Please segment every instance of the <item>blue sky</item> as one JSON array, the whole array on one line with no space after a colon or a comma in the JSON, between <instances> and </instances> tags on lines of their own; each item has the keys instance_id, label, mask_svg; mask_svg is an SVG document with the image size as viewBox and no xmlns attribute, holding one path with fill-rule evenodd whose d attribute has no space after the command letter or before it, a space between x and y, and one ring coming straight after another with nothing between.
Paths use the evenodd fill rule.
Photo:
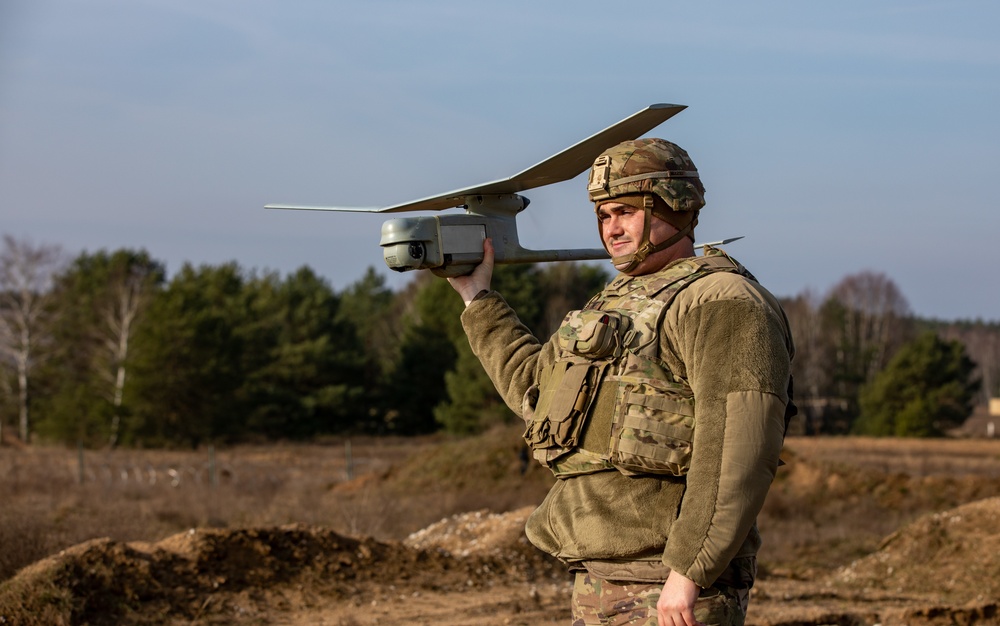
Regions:
<instances>
[{"instance_id":1,"label":"blue sky","mask_svg":"<svg viewBox=\"0 0 1000 626\"><path fill-rule=\"evenodd\" d=\"M990 1L802 1L606 2L345 1L165 0L0 0L0 232L40 243L60 244L69 252L143 247L175 272L184 262L216 264L235 259L244 268L287 272L308 264L341 290L374 265L397 288L413 277L387 271L378 244L381 216L263 210L265 203L387 205L511 175L654 102L680 103L690 107L649 134L676 141L690 152L709 191L697 235L703 241L745 235L728 249L779 296L810 290L820 297L843 277L862 271L882 272L896 283L918 316L1000 320L998 168L1000 155L1000 4ZM519 219L522 243L532 248L599 246L582 177L562 184L526 192L533 204Z\"/></svg>"}]
</instances>

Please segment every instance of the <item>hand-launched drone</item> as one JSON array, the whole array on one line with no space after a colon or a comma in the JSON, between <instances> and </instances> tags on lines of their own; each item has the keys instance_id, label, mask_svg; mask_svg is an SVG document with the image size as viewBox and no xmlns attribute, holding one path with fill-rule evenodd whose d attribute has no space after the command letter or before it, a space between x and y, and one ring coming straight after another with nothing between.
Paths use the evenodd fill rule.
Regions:
<instances>
[{"instance_id":1,"label":"hand-launched drone","mask_svg":"<svg viewBox=\"0 0 1000 626\"><path fill-rule=\"evenodd\" d=\"M605 259L610 255L603 249L547 250L528 250L519 245L515 216L529 205L529 200L518 192L568 180L587 170L602 151L623 141L637 138L683 110L685 105L653 104L625 119L511 177L468 187L425 198L381 208L304 206L269 204L264 208L381 213L395 213L426 210L437 211L462 206L466 213L391 219L383 223L380 242L388 267L396 271L429 269L438 276L458 276L470 273L483 259L483 242L486 237L493 239L496 263L521 263Z\"/></svg>"}]
</instances>

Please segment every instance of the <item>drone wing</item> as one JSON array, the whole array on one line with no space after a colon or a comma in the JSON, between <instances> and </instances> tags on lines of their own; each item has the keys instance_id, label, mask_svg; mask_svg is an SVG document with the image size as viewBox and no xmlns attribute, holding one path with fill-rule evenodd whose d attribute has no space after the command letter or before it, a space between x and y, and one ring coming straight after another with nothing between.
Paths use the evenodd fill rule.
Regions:
<instances>
[{"instance_id":1,"label":"drone wing","mask_svg":"<svg viewBox=\"0 0 1000 626\"><path fill-rule=\"evenodd\" d=\"M469 196L514 194L526 190L571 179L589 168L598 155L606 149L623 141L637 138L683 110L687 106L661 103L648 106L627 118L528 168L510 177L382 208L376 207L334 207L269 204L264 208L384 213L392 213L412 211L437 211L465 205Z\"/></svg>"},{"instance_id":2,"label":"drone wing","mask_svg":"<svg viewBox=\"0 0 1000 626\"><path fill-rule=\"evenodd\" d=\"M685 105L665 104L660 103L648 106L629 117L554 155L506 180L491 184L509 183L511 191L501 191L497 193L511 193L568 180L587 170L602 151L621 142L639 137L685 109Z\"/></svg>"}]
</instances>

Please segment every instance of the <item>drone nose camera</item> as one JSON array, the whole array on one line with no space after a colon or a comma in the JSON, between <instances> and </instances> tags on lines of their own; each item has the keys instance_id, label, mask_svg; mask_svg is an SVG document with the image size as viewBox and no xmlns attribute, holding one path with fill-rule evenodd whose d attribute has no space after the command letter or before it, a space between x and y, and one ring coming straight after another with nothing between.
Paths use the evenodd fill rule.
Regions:
<instances>
[{"instance_id":1,"label":"drone nose camera","mask_svg":"<svg viewBox=\"0 0 1000 626\"><path fill-rule=\"evenodd\" d=\"M417 267L421 264L425 256L425 252L424 245L419 242L412 242L408 245L407 252L411 260L417 261ZM402 271L413 264L409 265L403 266L402 265L398 271ZM392 255L386 255L387 262L391 260ZM390 249L395 249L399 247L398 245L390 247ZM394 267L391 263L389 266Z\"/></svg>"},{"instance_id":2,"label":"drone nose camera","mask_svg":"<svg viewBox=\"0 0 1000 626\"><path fill-rule=\"evenodd\" d=\"M428 254L428 248L431 248L431 258L435 257L437 236L431 224L423 220L410 218L388 220L383 224L380 245L383 249L384 260L389 268L399 272L420 269L428 269L434 266L427 264Z\"/></svg>"},{"instance_id":3,"label":"drone nose camera","mask_svg":"<svg viewBox=\"0 0 1000 626\"><path fill-rule=\"evenodd\" d=\"M384 251L383 255L387 266L394 271L400 272L425 268L424 264L425 252L424 244L420 242L406 242L388 245L383 245Z\"/></svg>"}]
</instances>

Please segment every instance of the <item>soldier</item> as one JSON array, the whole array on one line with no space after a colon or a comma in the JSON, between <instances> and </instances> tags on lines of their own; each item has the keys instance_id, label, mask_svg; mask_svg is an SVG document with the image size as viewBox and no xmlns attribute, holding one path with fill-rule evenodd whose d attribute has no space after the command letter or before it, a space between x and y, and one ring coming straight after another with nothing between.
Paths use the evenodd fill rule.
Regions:
<instances>
[{"instance_id":1,"label":"soldier","mask_svg":"<svg viewBox=\"0 0 1000 626\"><path fill-rule=\"evenodd\" d=\"M600 237L620 274L581 310L569 312L557 333L544 344L533 336L499 294L490 290L493 262L492 242L484 243L484 260L470 275L448 279L467 305L461 319L471 345L505 401L528 425L524 436L536 459L551 469L559 479L525 525L532 544L564 561L576 572L572 604L574 624L646 624L651 625L744 624L760 541L756 520L778 465L787 419L792 413L790 368L793 346L786 318L777 300L741 265L720 250L708 248L702 256L694 255L694 232L705 191L693 162L682 148L659 138L620 143L599 156L591 168L587 193L595 206Z\"/></svg>"}]
</instances>

